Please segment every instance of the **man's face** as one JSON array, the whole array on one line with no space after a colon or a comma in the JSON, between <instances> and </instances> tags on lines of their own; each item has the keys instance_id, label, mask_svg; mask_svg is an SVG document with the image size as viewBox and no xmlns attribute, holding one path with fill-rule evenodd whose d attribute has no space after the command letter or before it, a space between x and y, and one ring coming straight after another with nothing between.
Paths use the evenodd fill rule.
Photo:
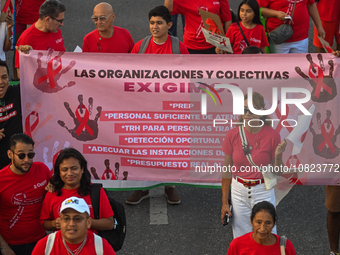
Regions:
<instances>
[{"instance_id":1,"label":"man's face","mask_svg":"<svg viewBox=\"0 0 340 255\"><path fill-rule=\"evenodd\" d=\"M33 151L33 145L19 142L17 142L15 148L11 148L8 152L8 156L11 160L13 165L20 173L24 174L28 172L33 163L33 158L29 158L29 157ZM18 158L23 156L23 155L26 156L22 159Z\"/></svg>"},{"instance_id":2,"label":"man's face","mask_svg":"<svg viewBox=\"0 0 340 255\"><path fill-rule=\"evenodd\" d=\"M59 14L57 18L49 17L46 18L46 20L47 24L46 24L48 31L52 32L57 33L60 27L63 26L64 23L63 22L65 17L65 13L63 12Z\"/></svg>"},{"instance_id":3,"label":"man's face","mask_svg":"<svg viewBox=\"0 0 340 255\"><path fill-rule=\"evenodd\" d=\"M172 24L173 23L169 22L168 25L165 20L162 17L158 16L152 16L149 21L149 25L150 31L153 37L155 38L159 38L163 37L168 34L168 31Z\"/></svg>"},{"instance_id":4,"label":"man's face","mask_svg":"<svg viewBox=\"0 0 340 255\"><path fill-rule=\"evenodd\" d=\"M60 229L65 241L71 244L77 244L81 243L84 239L87 233L87 228L88 230L91 226L91 220L86 213L80 213L74 210L74 209L69 208L64 210L63 211L60 215L61 217Z\"/></svg>"},{"instance_id":5,"label":"man's face","mask_svg":"<svg viewBox=\"0 0 340 255\"><path fill-rule=\"evenodd\" d=\"M110 30L108 29L111 29L113 21L114 21L115 15L110 9L103 8L100 6L98 6L94 8L92 17L97 29L98 29L99 32L106 32Z\"/></svg>"},{"instance_id":6,"label":"man's face","mask_svg":"<svg viewBox=\"0 0 340 255\"><path fill-rule=\"evenodd\" d=\"M7 91L9 84L9 76L6 67L2 66L0 66L0 98L3 98L5 95Z\"/></svg>"}]
</instances>

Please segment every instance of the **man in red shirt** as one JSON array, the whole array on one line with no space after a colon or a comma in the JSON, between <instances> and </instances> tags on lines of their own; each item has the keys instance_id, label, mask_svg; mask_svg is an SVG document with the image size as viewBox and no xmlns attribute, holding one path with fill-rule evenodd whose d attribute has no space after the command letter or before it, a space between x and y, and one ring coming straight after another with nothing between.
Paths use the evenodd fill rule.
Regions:
<instances>
[{"instance_id":1,"label":"man in red shirt","mask_svg":"<svg viewBox=\"0 0 340 255\"><path fill-rule=\"evenodd\" d=\"M112 6L108 3L102 2L95 6L93 10L93 16L91 17L95 24L97 28L85 36L83 40L83 52L90 52L113 53L130 53L134 45L134 42L130 34L126 29L111 25L115 18Z\"/></svg>"},{"instance_id":2,"label":"man in red shirt","mask_svg":"<svg viewBox=\"0 0 340 255\"><path fill-rule=\"evenodd\" d=\"M40 223L40 214L45 193L45 188L48 183L51 176L50 172L47 166L40 162L33 162L33 158L35 154L33 150L34 142L30 136L20 133L12 136L9 142L10 148L7 153L12 162L0 171L0 246L2 254L13 254L30 255L37 242L47 233Z\"/></svg>"},{"instance_id":3,"label":"man in red shirt","mask_svg":"<svg viewBox=\"0 0 340 255\"><path fill-rule=\"evenodd\" d=\"M150 31L152 36L146 38L136 43L136 44L130 53L162 54L174 54L178 53L183 54L190 54L185 46L185 45L176 38L172 37L168 34L168 30L172 25L171 19L171 15L168 9L164 6L157 6L149 12L149 25ZM136 190L126 201L127 204L135 205L140 203L144 199L149 197L149 190L141 191L143 190ZM174 186L165 186L165 195L169 204L179 204L181 201ZM126 178L127 180L127 173Z\"/></svg>"},{"instance_id":4,"label":"man in red shirt","mask_svg":"<svg viewBox=\"0 0 340 255\"><path fill-rule=\"evenodd\" d=\"M71 197L64 200L61 205L60 212L61 219L60 226L61 230L53 233L39 241L33 251L32 255L42 255L49 254L53 255L66 254L93 254L114 255L115 253L113 249L106 240L88 230L91 226L90 210L85 200L77 197Z\"/></svg>"},{"instance_id":5,"label":"man in red shirt","mask_svg":"<svg viewBox=\"0 0 340 255\"><path fill-rule=\"evenodd\" d=\"M32 24L38 20L39 16L39 10L40 6L44 3L45 0L21 0L19 1L15 1L16 12L15 19L16 23L15 28L15 37L16 41L27 28L27 26ZM14 72L14 78L16 79L18 78L15 70ZM13 61L15 61L15 57L14 56ZM15 63L13 63L13 68L15 65Z\"/></svg>"},{"instance_id":6,"label":"man in red shirt","mask_svg":"<svg viewBox=\"0 0 340 255\"><path fill-rule=\"evenodd\" d=\"M17 48L18 46L20 51L20 45L29 45L35 50L44 50L65 51L64 40L63 40L60 28L63 24L65 15L66 8L62 3L57 0L48 0L42 4L39 11L39 17L38 21L34 23L31 27L24 31L20 37L17 43ZM19 54L16 50L15 61L15 67L19 69ZM20 72L17 73L20 79Z\"/></svg>"}]
</instances>

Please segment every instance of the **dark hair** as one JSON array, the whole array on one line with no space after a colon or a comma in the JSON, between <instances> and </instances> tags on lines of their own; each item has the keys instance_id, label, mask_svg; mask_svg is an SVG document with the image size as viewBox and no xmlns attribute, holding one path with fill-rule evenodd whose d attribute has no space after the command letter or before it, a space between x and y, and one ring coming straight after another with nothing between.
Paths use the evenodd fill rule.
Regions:
<instances>
[{"instance_id":1,"label":"dark hair","mask_svg":"<svg viewBox=\"0 0 340 255\"><path fill-rule=\"evenodd\" d=\"M241 21L240 14L240 9L242 5L246 4L254 11L254 15L255 14L252 22L256 24L262 24L260 20L260 16L259 7L257 0L244 0L240 3L237 14L238 21Z\"/></svg>"},{"instance_id":2,"label":"dark hair","mask_svg":"<svg viewBox=\"0 0 340 255\"><path fill-rule=\"evenodd\" d=\"M263 201L254 205L252 209L251 216L251 222L252 222L256 214L261 211L267 211L272 216L274 225L275 225L277 218L276 210L275 209L274 205L267 201Z\"/></svg>"},{"instance_id":3,"label":"dark hair","mask_svg":"<svg viewBox=\"0 0 340 255\"><path fill-rule=\"evenodd\" d=\"M0 66L2 66L6 67L7 71L8 76L9 74L9 69L7 64L6 61L4 61L0 60Z\"/></svg>"},{"instance_id":4,"label":"dark hair","mask_svg":"<svg viewBox=\"0 0 340 255\"><path fill-rule=\"evenodd\" d=\"M163 6L158 6L152 9L149 13L149 19L150 21L151 17L155 17L159 16L165 20L167 24L170 22L171 22L171 15L169 11L166 6L161 5Z\"/></svg>"},{"instance_id":5,"label":"dark hair","mask_svg":"<svg viewBox=\"0 0 340 255\"><path fill-rule=\"evenodd\" d=\"M31 137L23 133L18 133L11 136L9 142L9 147L10 149L14 149L15 148L17 143L22 143L30 145L31 144L34 148L34 145L35 143Z\"/></svg>"},{"instance_id":6,"label":"dark hair","mask_svg":"<svg viewBox=\"0 0 340 255\"><path fill-rule=\"evenodd\" d=\"M258 109L264 109L265 107L264 97L259 93L257 92L253 92L252 95L252 102L254 107ZM271 121L268 121L271 119L269 115L263 115L263 116L259 118L263 121L264 125L269 126L271 126ZM243 117L241 114L238 119L239 122L244 122ZM248 99L248 94L245 94L244 96L244 100Z\"/></svg>"},{"instance_id":7,"label":"dark hair","mask_svg":"<svg viewBox=\"0 0 340 255\"><path fill-rule=\"evenodd\" d=\"M41 6L39 10L39 19L43 19L48 16L55 18L57 18L58 17L60 13L62 13L66 11L66 8L64 4L63 4L57 0L46 0Z\"/></svg>"},{"instance_id":8,"label":"dark hair","mask_svg":"<svg viewBox=\"0 0 340 255\"><path fill-rule=\"evenodd\" d=\"M83 155L77 150L73 148L66 148L62 150L58 156L54 165L54 174L51 179L50 181L53 186L54 186L54 190L57 192L57 196L61 196L61 190L65 184L62 180L60 176L60 165L64 159L74 158L79 161L80 166L83 170L83 173L80 182L80 186L78 192L79 195L83 197L84 196L88 195L90 192L91 179L91 175L87 167L87 162Z\"/></svg>"},{"instance_id":9,"label":"dark hair","mask_svg":"<svg viewBox=\"0 0 340 255\"><path fill-rule=\"evenodd\" d=\"M242 52L242 54L257 54L261 53L261 54L263 53L260 48L259 48L255 46L249 46L245 48Z\"/></svg>"}]
</instances>

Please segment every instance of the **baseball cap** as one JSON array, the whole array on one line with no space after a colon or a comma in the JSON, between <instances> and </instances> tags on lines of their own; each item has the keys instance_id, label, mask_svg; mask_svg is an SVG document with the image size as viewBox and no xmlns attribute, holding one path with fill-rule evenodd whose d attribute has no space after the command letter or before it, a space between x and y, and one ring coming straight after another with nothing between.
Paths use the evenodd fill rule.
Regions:
<instances>
[{"instance_id":1,"label":"baseball cap","mask_svg":"<svg viewBox=\"0 0 340 255\"><path fill-rule=\"evenodd\" d=\"M60 210L60 213L66 209L70 208L73 209L78 212L81 213L87 212L90 216L90 211L88 206L84 199L73 196L66 199L62 202Z\"/></svg>"}]
</instances>

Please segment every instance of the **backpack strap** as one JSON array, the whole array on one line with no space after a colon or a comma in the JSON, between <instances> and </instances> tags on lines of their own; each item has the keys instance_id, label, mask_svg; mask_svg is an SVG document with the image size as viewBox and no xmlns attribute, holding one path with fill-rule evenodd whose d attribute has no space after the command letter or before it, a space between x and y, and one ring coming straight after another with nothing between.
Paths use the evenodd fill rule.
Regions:
<instances>
[{"instance_id":1,"label":"backpack strap","mask_svg":"<svg viewBox=\"0 0 340 255\"><path fill-rule=\"evenodd\" d=\"M140 46L139 52L137 53L142 54L146 51L146 50L150 42L152 36L151 35L146 37L142 40L142 42Z\"/></svg>"},{"instance_id":2,"label":"backpack strap","mask_svg":"<svg viewBox=\"0 0 340 255\"><path fill-rule=\"evenodd\" d=\"M257 167L258 170L262 172L262 170L254 163L252 158L251 155L248 145L247 139L245 134L244 129L242 125L239 126L239 131L242 144L242 150L243 150L245 155L250 163L251 164L256 167Z\"/></svg>"},{"instance_id":3,"label":"backpack strap","mask_svg":"<svg viewBox=\"0 0 340 255\"><path fill-rule=\"evenodd\" d=\"M286 255L285 251L287 239L285 236L281 236L280 239L280 245L281 255Z\"/></svg>"},{"instance_id":4,"label":"backpack strap","mask_svg":"<svg viewBox=\"0 0 340 255\"><path fill-rule=\"evenodd\" d=\"M96 254L99 255L103 255L103 241L101 237L95 234L94 233L95 248Z\"/></svg>"},{"instance_id":5,"label":"backpack strap","mask_svg":"<svg viewBox=\"0 0 340 255\"><path fill-rule=\"evenodd\" d=\"M54 233L49 234L47 240L45 250L45 255L49 255L51 252L54 245L55 237L57 232L52 232Z\"/></svg>"},{"instance_id":6,"label":"backpack strap","mask_svg":"<svg viewBox=\"0 0 340 255\"><path fill-rule=\"evenodd\" d=\"M171 40L172 52L172 54L181 54L180 49L180 44L178 38L173 36L170 36Z\"/></svg>"},{"instance_id":7,"label":"backpack strap","mask_svg":"<svg viewBox=\"0 0 340 255\"><path fill-rule=\"evenodd\" d=\"M91 196L91 201L95 219L99 219L99 210L100 196L100 192L102 185L103 184L98 183L94 183L91 185L90 198Z\"/></svg>"}]
</instances>

